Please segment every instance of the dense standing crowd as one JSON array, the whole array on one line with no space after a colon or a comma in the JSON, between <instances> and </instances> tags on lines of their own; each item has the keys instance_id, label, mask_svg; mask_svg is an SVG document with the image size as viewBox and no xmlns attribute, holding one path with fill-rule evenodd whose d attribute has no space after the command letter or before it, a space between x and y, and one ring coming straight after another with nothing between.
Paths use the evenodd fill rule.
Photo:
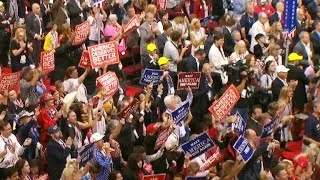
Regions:
<instances>
[{"instance_id":1,"label":"dense standing crowd","mask_svg":"<svg viewBox=\"0 0 320 180\"><path fill-rule=\"evenodd\" d=\"M283 34L285 0L166 0L165 8L159 9L159 0L106 0L98 3L88 0L8 0L0 3L0 62L2 75L18 72L22 73L17 87L0 92L0 180L96 180L142 180L146 175L165 174L168 180L181 180L189 176L205 179L274 180L320 179L320 76L319 72L320 44L320 1L299 0L296 16L296 29L293 35ZM82 68L78 66L82 54L88 47L109 41L118 41L120 63L99 68ZM236 87L240 97L230 112L221 120L216 119L208 109L226 90L231 84ZM196 138L206 132L214 144L212 148L195 158L181 149L181 145ZM183 90L177 88L179 72L200 72L199 88ZM96 79L108 72L115 72L120 83L115 94L110 98L104 88ZM239 136L243 136L253 149L253 154L247 162L233 147ZM138 84L136 78L140 79L145 69L159 70L163 72L160 83ZM86 21L90 23L88 39L81 45L72 44L76 36L75 27ZM42 70L40 63L42 51L48 52L53 50L55 69L49 73ZM185 120L178 123L173 120L172 113L186 101L190 102L190 110ZM124 29L131 19L137 17L141 25L127 33ZM119 113L138 100L138 105L130 115L120 118ZM243 133L236 132L234 125L240 115L246 124ZM264 127L276 118L277 122L270 135L264 138ZM87 147L91 147L90 161L83 164L82 152ZM216 157L207 168L202 168L212 156Z\"/></svg>"}]
</instances>

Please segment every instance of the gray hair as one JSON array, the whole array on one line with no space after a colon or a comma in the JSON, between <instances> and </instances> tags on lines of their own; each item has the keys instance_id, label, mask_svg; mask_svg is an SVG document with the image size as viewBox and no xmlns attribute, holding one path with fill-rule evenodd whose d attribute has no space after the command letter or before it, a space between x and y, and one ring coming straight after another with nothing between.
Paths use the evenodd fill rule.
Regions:
<instances>
[{"instance_id":1,"label":"gray hair","mask_svg":"<svg viewBox=\"0 0 320 180\"><path fill-rule=\"evenodd\" d=\"M309 34L307 33L309 32L303 31L299 34L299 38L300 40L304 38L305 34Z\"/></svg>"},{"instance_id":2,"label":"gray hair","mask_svg":"<svg viewBox=\"0 0 320 180\"><path fill-rule=\"evenodd\" d=\"M117 20L118 19L116 14L110 14L108 20L110 21L114 19Z\"/></svg>"},{"instance_id":3,"label":"gray hair","mask_svg":"<svg viewBox=\"0 0 320 180\"><path fill-rule=\"evenodd\" d=\"M175 102L175 96L173 95L167 95L164 99L164 103L166 107L170 106L171 103Z\"/></svg>"}]
</instances>

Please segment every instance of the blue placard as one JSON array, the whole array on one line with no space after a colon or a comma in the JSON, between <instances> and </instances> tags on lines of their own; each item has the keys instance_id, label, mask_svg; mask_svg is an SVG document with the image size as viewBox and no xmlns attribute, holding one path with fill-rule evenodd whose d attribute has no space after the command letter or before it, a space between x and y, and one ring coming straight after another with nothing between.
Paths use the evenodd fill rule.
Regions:
<instances>
[{"instance_id":1,"label":"blue placard","mask_svg":"<svg viewBox=\"0 0 320 180\"><path fill-rule=\"evenodd\" d=\"M81 159L79 165L80 167L84 167L93 157L93 143L90 144L84 147L84 148L81 152L80 150L79 156Z\"/></svg>"},{"instance_id":2,"label":"blue placard","mask_svg":"<svg viewBox=\"0 0 320 180\"><path fill-rule=\"evenodd\" d=\"M185 154L187 154L191 155L191 159L192 159L206 152L212 148L213 146L214 148L214 144L213 142L207 133L203 133L194 139L189 141L188 142L183 144L181 147L183 150Z\"/></svg>"},{"instance_id":3,"label":"blue placard","mask_svg":"<svg viewBox=\"0 0 320 180\"><path fill-rule=\"evenodd\" d=\"M265 138L271 136L273 132L274 128L277 123L278 117L280 116L276 115L269 123L263 126L263 130L261 136L261 138Z\"/></svg>"},{"instance_id":4,"label":"blue placard","mask_svg":"<svg viewBox=\"0 0 320 180\"><path fill-rule=\"evenodd\" d=\"M284 12L284 17L283 22L284 32L288 33L292 33L295 29L296 28L296 24L297 20L296 20L298 4L297 0L286 0L285 2L284 0L285 6Z\"/></svg>"},{"instance_id":5,"label":"blue placard","mask_svg":"<svg viewBox=\"0 0 320 180\"><path fill-rule=\"evenodd\" d=\"M237 111L235 115L236 115L237 119L232 125L234 129L238 134L239 135L243 135L244 129L245 131L246 124L246 120L244 119L243 118L239 112Z\"/></svg>"},{"instance_id":6,"label":"blue placard","mask_svg":"<svg viewBox=\"0 0 320 180\"><path fill-rule=\"evenodd\" d=\"M188 178L187 176L185 180L207 180L207 177L205 176L198 176L200 177L194 176L188 176Z\"/></svg>"},{"instance_id":7,"label":"blue placard","mask_svg":"<svg viewBox=\"0 0 320 180\"><path fill-rule=\"evenodd\" d=\"M152 69L145 69L145 70L142 77L141 78L140 83L146 85L148 85L153 82L154 84L154 85L162 83L161 82L161 78L164 72L162 70Z\"/></svg>"},{"instance_id":8,"label":"blue placard","mask_svg":"<svg viewBox=\"0 0 320 180\"><path fill-rule=\"evenodd\" d=\"M182 105L174 111L171 114L172 118L176 124L178 124L182 121L185 121L189 114L189 106L190 108L189 100L185 100L187 101L184 101Z\"/></svg>"},{"instance_id":9,"label":"blue placard","mask_svg":"<svg viewBox=\"0 0 320 180\"><path fill-rule=\"evenodd\" d=\"M240 136L237 140L233 146L233 147L241 156L244 162L248 162L250 160L254 153L254 150L253 149L247 140L242 136Z\"/></svg>"}]
</instances>

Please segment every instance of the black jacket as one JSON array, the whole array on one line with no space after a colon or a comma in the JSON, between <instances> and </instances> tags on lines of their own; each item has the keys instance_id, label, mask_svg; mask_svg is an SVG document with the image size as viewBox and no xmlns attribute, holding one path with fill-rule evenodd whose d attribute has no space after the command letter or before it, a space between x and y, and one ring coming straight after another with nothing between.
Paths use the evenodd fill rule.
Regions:
<instances>
[{"instance_id":1,"label":"black jacket","mask_svg":"<svg viewBox=\"0 0 320 180\"><path fill-rule=\"evenodd\" d=\"M304 73L305 72L301 69L291 64L288 64L288 68L290 69L288 73L288 79L293 79L298 80L298 84L295 89L294 92L293 98L292 99L294 107L296 105L300 106L304 105L307 101L307 95L305 86L308 85L308 79Z\"/></svg>"},{"instance_id":2,"label":"black jacket","mask_svg":"<svg viewBox=\"0 0 320 180\"><path fill-rule=\"evenodd\" d=\"M223 49L226 57L230 56L234 51L235 43L233 40L231 32L225 27L223 29L224 39L225 41L224 42Z\"/></svg>"},{"instance_id":3,"label":"black jacket","mask_svg":"<svg viewBox=\"0 0 320 180\"><path fill-rule=\"evenodd\" d=\"M317 33L316 31L313 31L310 36L311 40L314 50L314 54L316 55L320 55L320 37Z\"/></svg>"},{"instance_id":4,"label":"black jacket","mask_svg":"<svg viewBox=\"0 0 320 180\"><path fill-rule=\"evenodd\" d=\"M281 89L284 85L284 83L278 78L276 78L272 83L271 87L273 99L275 101L277 101L279 97Z\"/></svg>"},{"instance_id":5,"label":"black jacket","mask_svg":"<svg viewBox=\"0 0 320 180\"><path fill-rule=\"evenodd\" d=\"M48 171L49 179L52 180L59 180L65 167L66 163L66 158L70 155L71 151L71 149L67 147L63 148L58 142L52 139L48 142L46 156L48 164Z\"/></svg>"},{"instance_id":6,"label":"black jacket","mask_svg":"<svg viewBox=\"0 0 320 180\"><path fill-rule=\"evenodd\" d=\"M201 63L199 63L199 69L197 63L197 62L194 56L189 56L186 61L184 65L184 71L187 72L200 72L202 70Z\"/></svg>"}]
</instances>

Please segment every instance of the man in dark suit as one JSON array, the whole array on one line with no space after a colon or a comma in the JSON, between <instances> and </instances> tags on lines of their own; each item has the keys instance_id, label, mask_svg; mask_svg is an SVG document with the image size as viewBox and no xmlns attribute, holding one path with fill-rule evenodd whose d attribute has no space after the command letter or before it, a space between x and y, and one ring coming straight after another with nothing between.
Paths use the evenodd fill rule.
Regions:
<instances>
[{"instance_id":1,"label":"man in dark suit","mask_svg":"<svg viewBox=\"0 0 320 180\"><path fill-rule=\"evenodd\" d=\"M254 23L258 20L258 16L255 12L254 14L254 8L252 4L248 3L246 6L246 13L241 17L240 21L241 31L241 35L244 41L249 42L251 39L251 35L249 35L249 31Z\"/></svg>"},{"instance_id":2,"label":"man in dark suit","mask_svg":"<svg viewBox=\"0 0 320 180\"><path fill-rule=\"evenodd\" d=\"M235 23L235 21L232 17L226 19L226 27L223 28L224 42L223 46L224 52L226 57L229 57L234 51L235 43L232 37L232 33L231 31Z\"/></svg>"},{"instance_id":3,"label":"man in dark suit","mask_svg":"<svg viewBox=\"0 0 320 180\"><path fill-rule=\"evenodd\" d=\"M71 147L73 142L72 138L68 137L65 143L62 139L63 136L61 131L59 127L55 125L56 126L51 126L48 130L48 132L51 136L52 138L48 143L47 147L46 156L48 164L48 175L50 180L59 180L65 167L67 157L70 156L71 151Z\"/></svg>"},{"instance_id":4,"label":"man in dark suit","mask_svg":"<svg viewBox=\"0 0 320 180\"><path fill-rule=\"evenodd\" d=\"M158 62L157 62L159 58L158 54L157 53L157 46L153 43L151 43L147 45L147 50L149 54L147 55L141 55L141 60L143 68L144 70L145 68L152 69L159 69Z\"/></svg>"},{"instance_id":5,"label":"man in dark suit","mask_svg":"<svg viewBox=\"0 0 320 180\"><path fill-rule=\"evenodd\" d=\"M276 12L269 17L269 23L271 27L273 23L278 21L282 21L283 20L282 18L284 9L284 5L283 2L278 2L276 5Z\"/></svg>"},{"instance_id":6,"label":"man in dark suit","mask_svg":"<svg viewBox=\"0 0 320 180\"><path fill-rule=\"evenodd\" d=\"M299 38L300 40L294 47L293 52L294 52L304 57L302 58L310 63L311 62L311 58L313 49L312 44L310 42L310 36L308 32L304 31L303 31L299 34Z\"/></svg>"},{"instance_id":7,"label":"man in dark suit","mask_svg":"<svg viewBox=\"0 0 320 180\"><path fill-rule=\"evenodd\" d=\"M288 63L288 68L290 69L288 73L288 79L289 81L292 80L298 81L298 83L294 90L293 98L292 98L294 110L297 113L302 113L304 109L304 106L307 101L306 85L308 85L308 79L304 73L303 69L298 67L299 66L301 65L301 60L303 60L303 57L298 55L297 53L291 53L288 57L289 65Z\"/></svg>"},{"instance_id":8,"label":"man in dark suit","mask_svg":"<svg viewBox=\"0 0 320 180\"><path fill-rule=\"evenodd\" d=\"M62 25L68 23L66 24L70 24L70 19L67 10L65 6L65 1L67 0L56 0L52 6L51 11L52 13L53 23L57 25L58 29L59 33L60 32Z\"/></svg>"},{"instance_id":9,"label":"man in dark suit","mask_svg":"<svg viewBox=\"0 0 320 180\"><path fill-rule=\"evenodd\" d=\"M201 49L200 49L195 52L195 56L190 55L187 59L184 65L185 66L184 69L185 72L200 72L202 69L202 62L205 60L206 56L205 51Z\"/></svg>"},{"instance_id":10,"label":"man in dark suit","mask_svg":"<svg viewBox=\"0 0 320 180\"><path fill-rule=\"evenodd\" d=\"M273 99L275 101L277 101L279 97L281 89L284 86L288 86L287 81L287 77L289 69L282 65L278 65L276 70L277 72L278 77L273 81L271 87Z\"/></svg>"},{"instance_id":11,"label":"man in dark suit","mask_svg":"<svg viewBox=\"0 0 320 180\"><path fill-rule=\"evenodd\" d=\"M250 114L249 114L250 116L247 121L246 128L247 129L251 129L255 131L257 135L257 136L261 136L262 130L262 126L259 120L260 116L261 116L263 111L262 112L262 107L259 105L254 105L250 110Z\"/></svg>"},{"instance_id":12,"label":"man in dark suit","mask_svg":"<svg viewBox=\"0 0 320 180\"><path fill-rule=\"evenodd\" d=\"M164 47L166 42L170 40L171 40L171 34L173 30L172 28L172 24L170 23L165 23L163 26L163 28L164 32L157 37L156 42L160 55L163 55Z\"/></svg>"},{"instance_id":13,"label":"man in dark suit","mask_svg":"<svg viewBox=\"0 0 320 180\"><path fill-rule=\"evenodd\" d=\"M43 27L43 22L41 16L41 10L39 4L35 3L32 6L32 13L29 14L26 20L26 26L27 38L29 42L32 42L33 51L32 54L32 58L35 65L38 66L39 64L40 57L40 53L42 49L42 45L43 33L44 28Z\"/></svg>"},{"instance_id":14,"label":"man in dark suit","mask_svg":"<svg viewBox=\"0 0 320 180\"><path fill-rule=\"evenodd\" d=\"M40 5L42 17L43 23L43 25L47 32L51 30L49 30L47 29L48 23L53 21L52 14L52 5L54 4L49 3L49 0L43 0L43 3Z\"/></svg>"},{"instance_id":15,"label":"man in dark suit","mask_svg":"<svg viewBox=\"0 0 320 180\"><path fill-rule=\"evenodd\" d=\"M89 9L85 2L81 2L80 0L69 0L67 4L67 9L69 14L70 20L70 26L73 28L77 25L82 23L84 21L85 17L85 13L88 12Z\"/></svg>"},{"instance_id":16,"label":"man in dark suit","mask_svg":"<svg viewBox=\"0 0 320 180\"><path fill-rule=\"evenodd\" d=\"M319 20L315 22L315 27L316 29L312 32L310 38L311 36L311 40L314 50L314 55L320 55L320 22Z\"/></svg>"},{"instance_id":17,"label":"man in dark suit","mask_svg":"<svg viewBox=\"0 0 320 180\"><path fill-rule=\"evenodd\" d=\"M211 100L213 100L212 88L213 82L211 75L211 67L209 63L205 63L203 66L201 76L199 88L200 89L194 90L193 95L193 101L191 105L191 111L194 119L197 124L203 120L203 116L205 115L210 104Z\"/></svg>"}]
</instances>

